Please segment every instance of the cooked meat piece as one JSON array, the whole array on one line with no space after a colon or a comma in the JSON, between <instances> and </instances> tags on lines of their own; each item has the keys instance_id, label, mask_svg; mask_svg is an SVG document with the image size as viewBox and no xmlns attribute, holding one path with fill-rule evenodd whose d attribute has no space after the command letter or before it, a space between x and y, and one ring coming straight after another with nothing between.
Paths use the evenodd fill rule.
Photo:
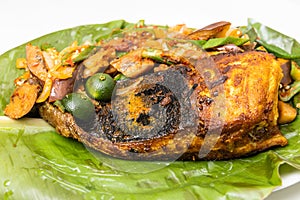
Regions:
<instances>
[{"instance_id":1,"label":"cooked meat piece","mask_svg":"<svg viewBox=\"0 0 300 200\"><path fill-rule=\"evenodd\" d=\"M58 132L64 136L75 138L86 145L111 156L124 159L143 160L221 160L247 156L275 146L283 146L287 144L287 139L283 137L277 125L278 112L277 108L278 100L278 89L282 74L280 66L273 55L263 52L251 51L243 53L222 54L201 60L194 65L180 64L172 65L167 69L118 83L111 103L102 103L96 106L97 114L93 124L89 125L80 124L68 113L63 113L51 104L46 102L39 107L40 115L56 128Z\"/></svg>"}]
</instances>

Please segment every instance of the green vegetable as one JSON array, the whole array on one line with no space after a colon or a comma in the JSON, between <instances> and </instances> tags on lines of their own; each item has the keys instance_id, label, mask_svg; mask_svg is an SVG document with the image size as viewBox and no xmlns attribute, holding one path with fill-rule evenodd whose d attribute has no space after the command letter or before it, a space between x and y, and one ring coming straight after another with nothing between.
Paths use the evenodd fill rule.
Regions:
<instances>
[{"instance_id":1,"label":"green vegetable","mask_svg":"<svg viewBox=\"0 0 300 200\"><path fill-rule=\"evenodd\" d=\"M203 50L204 49L208 49L224 45L229 44L235 44L237 46L243 45L245 43L249 41L249 39L242 38L238 38L229 36L230 37L220 38L216 38L210 39L202 45Z\"/></svg>"},{"instance_id":2,"label":"green vegetable","mask_svg":"<svg viewBox=\"0 0 300 200\"><path fill-rule=\"evenodd\" d=\"M140 20L136 23L136 27L144 27L145 25L145 20Z\"/></svg>"},{"instance_id":3,"label":"green vegetable","mask_svg":"<svg viewBox=\"0 0 300 200\"><path fill-rule=\"evenodd\" d=\"M147 48L142 51L142 57L144 58L148 58L160 63L163 63L168 65L172 65L173 63L166 58L163 57L163 51L159 49L157 49Z\"/></svg>"},{"instance_id":4,"label":"green vegetable","mask_svg":"<svg viewBox=\"0 0 300 200\"><path fill-rule=\"evenodd\" d=\"M202 48L202 46L208 41L204 40L190 40L188 41L195 45Z\"/></svg>"},{"instance_id":5,"label":"green vegetable","mask_svg":"<svg viewBox=\"0 0 300 200\"><path fill-rule=\"evenodd\" d=\"M288 101L292 99L294 95L295 95L300 92L300 81L295 81L290 85L290 89L289 90L281 91L279 92L279 96L280 100L287 102Z\"/></svg>"},{"instance_id":6,"label":"green vegetable","mask_svg":"<svg viewBox=\"0 0 300 200\"><path fill-rule=\"evenodd\" d=\"M297 107L297 109L299 115L300 109L300 93L296 94L293 98L293 104L296 109Z\"/></svg>"},{"instance_id":7,"label":"green vegetable","mask_svg":"<svg viewBox=\"0 0 300 200\"><path fill-rule=\"evenodd\" d=\"M300 81L300 67L296 62L292 61L291 64L291 70L290 74L293 80L298 81Z\"/></svg>"},{"instance_id":8,"label":"green vegetable","mask_svg":"<svg viewBox=\"0 0 300 200\"><path fill-rule=\"evenodd\" d=\"M108 101L110 100L115 86L115 82L113 78L108 74L102 73L97 73L92 76L88 78L85 84L85 90L88 95L89 96L94 99L101 101Z\"/></svg>"},{"instance_id":9,"label":"green vegetable","mask_svg":"<svg viewBox=\"0 0 300 200\"><path fill-rule=\"evenodd\" d=\"M65 107L63 105L61 100L57 100L52 104L55 106L60 109L61 112L65 112Z\"/></svg>"},{"instance_id":10,"label":"green vegetable","mask_svg":"<svg viewBox=\"0 0 300 200\"><path fill-rule=\"evenodd\" d=\"M74 64L75 63L83 60L86 59L95 48L95 46L89 46L89 47L85 49L77 56L73 59Z\"/></svg>"},{"instance_id":11,"label":"green vegetable","mask_svg":"<svg viewBox=\"0 0 300 200\"><path fill-rule=\"evenodd\" d=\"M95 108L94 106L88 97L82 94L76 93L69 93L71 94L67 94L62 100L62 104L66 110L74 116L74 117L83 121L88 121L92 120L95 114Z\"/></svg>"},{"instance_id":12,"label":"green vegetable","mask_svg":"<svg viewBox=\"0 0 300 200\"><path fill-rule=\"evenodd\" d=\"M114 77L114 81L119 81L128 79L129 78L124 75L125 74L120 73Z\"/></svg>"},{"instance_id":13,"label":"green vegetable","mask_svg":"<svg viewBox=\"0 0 300 200\"><path fill-rule=\"evenodd\" d=\"M116 51L116 56L119 58L129 53L125 51Z\"/></svg>"},{"instance_id":14,"label":"green vegetable","mask_svg":"<svg viewBox=\"0 0 300 200\"><path fill-rule=\"evenodd\" d=\"M248 19L248 27L243 29L243 32L248 34L249 35L251 40L257 42L261 45L265 47L268 51L272 53L278 57L288 59L299 59L300 57L300 44L294 39L277 31L258 22L252 19Z\"/></svg>"},{"instance_id":15,"label":"green vegetable","mask_svg":"<svg viewBox=\"0 0 300 200\"><path fill-rule=\"evenodd\" d=\"M249 39L244 38L240 38L229 36L228 37L220 38L213 38L206 41L207 40L196 40L188 41L204 49L208 49L220 46L229 44L233 44L237 46L243 45L245 43L249 41Z\"/></svg>"},{"instance_id":16,"label":"green vegetable","mask_svg":"<svg viewBox=\"0 0 300 200\"><path fill-rule=\"evenodd\" d=\"M289 101L296 95L300 92L300 68L296 62L294 61L292 61L291 64L291 69L290 73L291 77L294 81L289 87L290 87L290 89L282 91L279 92L279 96L280 100L285 101L285 102Z\"/></svg>"},{"instance_id":17,"label":"green vegetable","mask_svg":"<svg viewBox=\"0 0 300 200\"><path fill-rule=\"evenodd\" d=\"M277 148L246 158L227 161L177 162L170 163L158 162L146 162L118 160L90 151L80 143L72 139L65 138L55 133L54 129L44 121L40 119L34 119L10 120L4 117L0 117L0 158L1 162L0 173L0 199L43 199L47 198L56 199L138 199L227 199L231 200L238 199L262 199L266 197L277 187L281 184L279 169L295 170L291 166L300 169L300 149L299 145L300 137L300 116L292 123L281 127L281 130L289 140L289 145L282 148ZM65 30L50 34L33 41L34 45L48 42L61 49L75 40L83 43L86 39L94 41L102 37L109 37L113 30L132 25L122 21L117 21L102 25L89 25ZM15 68L15 60L19 57L25 57L24 44L0 56L0 81L3 89L0 90L0 115L3 115L3 107L7 104L13 88L12 80L23 72Z\"/></svg>"}]
</instances>

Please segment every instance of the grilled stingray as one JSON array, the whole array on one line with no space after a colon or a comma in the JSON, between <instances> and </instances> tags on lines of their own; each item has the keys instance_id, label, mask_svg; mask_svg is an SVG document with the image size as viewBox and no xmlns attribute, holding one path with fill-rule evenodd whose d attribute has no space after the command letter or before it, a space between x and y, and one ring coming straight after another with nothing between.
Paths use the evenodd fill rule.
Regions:
<instances>
[{"instance_id":1,"label":"grilled stingray","mask_svg":"<svg viewBox=\"0 0 300 200\"><path fill-rule=\"evenodd\" d=\"M75 138L86 145L111 156L124 159L143 160L221 160L247 156L275 146L283 146L287 144L287 140L281 133L277 125L278 112L277 108L278 98L278 89L282 74L280 66L273 55L265 52L247 51L247 52L219 54L198 60L193 66L190 62L179 62L160 70L118 83L111 102L96 105L97 114L95 120L89 124L77 122L71 114L61 112L58 108L47 102L39 107L40 115L56 128L58 132L64 136Z\"/></svg>"}]
</instances>

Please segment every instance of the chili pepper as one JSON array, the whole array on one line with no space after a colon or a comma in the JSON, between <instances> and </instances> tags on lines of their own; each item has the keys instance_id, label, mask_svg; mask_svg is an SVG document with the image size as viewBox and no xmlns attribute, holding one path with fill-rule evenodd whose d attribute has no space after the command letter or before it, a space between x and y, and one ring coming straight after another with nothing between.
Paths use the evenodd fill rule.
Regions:
<instances>
[{"instance_id":1,"label":"chili pepper","mask_svg":"<svg viewBox=\"0 0 300 200\"><path fill-rule=\"evenodd\" d=\"M62 112L64 113L65 111L65 107L63 105L61 100L57 100L52 104L54 105Z\"/></svg>"},{"instance_id":2,"label":"chili pepper","mask_svg":"<svg viewBox=\"0 0 300 200\"><path fill-rule=\"evenodd\" d=\"M284 101L285 102L286 102L292 99L296 94L300 92L300 81L296 81L294 82L290 85L290 89L286 90L283 91L283 90L279 92L279 96L280 100Z\"/></svg>"},{"instance_id":3,"label":"chili pepper","mask_svg":"<svg viewBox=\"0 0 300 200\"><path fill-rule=\"evenodd\" d=\"M83 60L86 59L95 48L95 46L90 46L84 49L84 50L79 53L80 54L76 56L72 61L75 63Z\"/></svg>"},{"instance_id":4,"label":"chili pepper","mask_svg":"<svg viewBox=\"0 0 300 200\"><path fill-rule=\"evenodd\" d=\"M31 77L31 75L29 71L26 71L26 72L14 80L15 85L21 85L22 84Z\"/></svg>"},{"instance_id":5,"label":"chili pepper","mask_svg":"<svg viewBox=\"0 0 300 200\"><path fill-rule=\"evenodd\" d=\"M236 46L240 46L249 41L249 39L245 38L240 38L229 36L228 37L220 38L216 38L210 39L201 47L204 49L208 49L224 45L229 44L235 44Z\"/></svg>"},{"instance_id":6,"label":"chili pepper","mask_svg":"<svg viewBox=\"0 0 300 200\"><path fill-rule=\"evenodd\" d=\"M75 67L65 66L60 66L60 67L53 71L50 71L51 76L55 78L62 79L64 79L71 78L75 69Z\"/></svg>"},{"instance_id":7,"label":"chili pepper","mask_svg":"<svg viewBox=\"0 0 300 200\"><path fill-rule=\"evenodd\" d=\"M163 51L158 49L147 48L149 49L144 49L142 52L142 57L145 58L149 58L160 63L163 63L168 65L172 65L173 63L168 60L168 59L163 57Z\"/></svg>"},{"instance_id":8,"label":"chili pepper","mask_svg":"<svg viewBox=\"0 0 300 200\"><path fill-rule=\"evenodd\" d=\"M59 54L61 58L61 61L62 65L69 65L73 66L75 62L81 61L82 60L88 56L89 54L93 49L93 47L86 45L78 46L78 45L77 41L74 42L70 45L72 46L67 47L60 52Z\"/></svg>"},{"instance_id":9,"label":"chili pepper","mask_svg":"<svg viewBox=\"0 0 300 200\"><path fill-rule=\"evenodd\" d=\"M125 51L116 51L116 56L119 58L129 53Z\"/></svg>"},{"instance_id":10,"label":"chili pepper","mask_svg":"<svg viewBox=\"0 0 300 200\"><path fill-rule=\"evenodd\" d=\"M114 77L115 82L116 81L120 81L128 79L129 78L124 75L125 74L120 73Z\"/></svg>"},{"instance_id":11,"label":"chili pepper","mask_svg":"<svg viewBox=\"0 0 300 200\"><path fill-rule=\"evenodd\" d=\"M290 74L289 74L292 80L293 78L294 82L290 85L288 85L289 89L285 88L284 89L286 90L282 90L279 92L279 96L282 101L288 101L292 99L295 95L299 94L300 90L300 68L296 62L295 61L291 61Z\"/></svg>"},{"instance_id":12,"label":"chili pepper","mask_svg":"<svg viewBox=\"0 0 300 200\"><path fill-rule=\"evenodd\" d=\"M293 60L291 66L291 70L290 74L293 80L298 81L300 81L300 66L294 61Z\"/></svg>"},{"instance_id":13,"label":"chili pepper","mask_svg":"<svg viewBox=\"0 0 300 200\"><path fill-rule=\"evenodd\" d=\"M207 40L192 40L188 41L204 49L209 49L225 45L229 44L233 44L237 46L240 46L244 44L250 40L247 38L241 38L230 36L227 37L219 38L213 38L206 41Z\"/></svg>"},{"instance_id":14,"label":"chili pepper","mask_svg":"<svg viewBox=\"0 0 300 200\"><path fill-rule=\"evenodd\" d=\"M27 67L27 60L24 58L18 58L16 61L16 67L19 69L26 69Z\"/></svg>"},{"instance_id":15,"label":"chili pepper","mask_svg":"<svg viewBox=\"0 0 300 200\"><path fill-rule=\"evenodd\" d=\"M145 26L145 21L143 20L139 20L136 24L136 28L141 28Z\"/></svg>"},{"instance_id":16,"label":"chili pepper","mask_svg":"<svg viewBox=\"0 0 300 200\"><path fill-rule=\"evenodd\" d=\"M49 96L52 88L53 82L51 78L47 78L44 84L42 92L36 101L36 103L41 103L45 101L46 101L46 100Z\"/></svg>"},{"instance_id":17,"label":"chili pepper","mask_svg":"<svg viewBox=\"0 0 300 200\"><path fill-rule=\"evenodd\" d=\"M300 110L300 93L296 94L293 98L293 102L294 108L295 106L298 110L299 112Z\"/></svg>"}]
</instances>

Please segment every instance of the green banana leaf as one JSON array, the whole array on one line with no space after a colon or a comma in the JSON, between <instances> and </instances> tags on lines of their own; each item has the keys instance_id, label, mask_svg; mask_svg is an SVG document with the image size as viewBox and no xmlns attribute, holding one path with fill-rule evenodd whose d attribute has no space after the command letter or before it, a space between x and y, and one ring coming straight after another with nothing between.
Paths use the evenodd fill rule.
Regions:
<instances>
[{"instance_id":1,"label":"green banana leaf","mask_svg":"<svg viewBox=\"0 0 300 200\"><path fill-rule=\"evenodd\" d=\"M244 32L247 33L252 41L255 41L266 48L268 51L272 53L278 57L289 59L300 59L300 45L295 39L290 37L275 30L258 22L253 19L248 19L248 26L244 28Z\"/></svg>"},{"instance_id":2,"label":"green banana leaf","mask_svg":"<svg viewBox=\"0 0 300 200\"><path fill-rule=\"evenodd\" d=\"M300 170L300 117L290 125L280 127L282 131L290 142L286 147L269 150L251 157L226 161L214 161L186 162L178 161L170 163L162 162L151 162L129 161L114 159L88 149L82 144L72 139L65 138L57 134L53 128L41 119L27 118L16 121L0 116L0 158L1 162L0 173L0 198L5 200L20 199L134 199L233 199L262 199L266 197L277 187L281 185L279 167L284 164ZM47 43L61 49L76 40L80 43L87 40L94 42L102 38L108 37L117 30L133 25L122 20L101 24L81 26L56 32L31 41L32 44L39 45ZM15 60L19 57L24 57L24 44L0 55L0 115L4 115L3 110L8 101L13 89L13 80L23 72L15 69Z\"/></svg>"}]
</instances>

